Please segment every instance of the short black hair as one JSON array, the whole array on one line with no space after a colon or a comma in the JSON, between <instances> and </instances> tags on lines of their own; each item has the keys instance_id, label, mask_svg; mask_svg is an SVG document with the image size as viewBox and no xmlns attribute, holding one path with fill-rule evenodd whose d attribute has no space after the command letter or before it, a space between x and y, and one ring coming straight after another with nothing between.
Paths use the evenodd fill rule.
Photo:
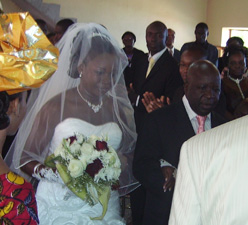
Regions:
<instances>
[{"instance_id":1,"label":"short black hair","mask_svg":"<svg viewBox=\"0 0 248 225\"><path fill-rule=\"evenodd\" d=\"M187 51L191 53L195 54L199 56L199 59L207 59L207 52L202 46L198 45L194 45L190 47L189 48L184 50L184 52Z\"/></svg>"},{"instance_id":2,"label":"short black hair","mask_svg":"<svg viewBox=\"0 0 248 225\"><path fill-rule=\"evenodd\" d=\"M208 25L206 24L207 23L201 22L196 25L195 29L199 29L200 28L208 30Z\"/></svg>"},{"instance_id":3,"label":"short black hair","mask_svg":"<svg viewBox=\"0 0 248 225\"><path fill-rule=\"evenodd\" d=\"M46 25L46 22L42 19L37 19L35 20L38 25Z\"/></svg>"},{"instance_id":4,"label":"short black hair","mask_svg":"<svg viewBox=\"0 0 248 225\"><path fill-rule=\"evenodd\" d=\"M237 41L242 47L244 45L244 41L239 37L233 36L235 37L231 37L227 40L226 45L227 46L233 41Z\"/></svg>"},{"instance_id":5,"label":"short black hair","mask_svg":"<svg viewBox=\"0 0 248 225\"><path fill-rule=\"evenodd\" d=\"M65 32L69 27L70 26L75 23L73 22L75 21L73 21L70 19L63 19L59 21L56 23L56 26L58 26L62 27L63 31Z\"/></svg>"},{"instance_id":6,"label":"short black hair","mask_svg":"<svg viewBox=\"0 0 248 225\"><path fill-rule=\"evenodd\" d=\"M130 31L126 31L122 36L122 41L124 38L124 36L129 35L131 35L133 37L134 41L135 42L136 42L136 38L135 34Z\"/></svg>"},{"instance_id":7,"label":"short black hair","mask_svg":"<svg viewBox=\"0 0 248 225\"><path fill-rule=\"evenodd\" d=\"M155 21L153 22L147 26L146 30L149 28L147 27L154 26L159 27L163 29L166 33L166 38L168 35L168 31L167 27L163 22L159 21Z\"/></svg>"}]
</instances>

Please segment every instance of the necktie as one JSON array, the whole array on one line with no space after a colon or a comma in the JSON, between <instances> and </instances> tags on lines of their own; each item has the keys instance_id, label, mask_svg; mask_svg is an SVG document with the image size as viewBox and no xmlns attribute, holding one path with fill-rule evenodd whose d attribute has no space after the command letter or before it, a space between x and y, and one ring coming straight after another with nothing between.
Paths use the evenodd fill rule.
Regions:
<instances>
[{"instance_id":1,"label":"necktie","mask_svg":"<svg viewBox=\"0 0 248 225\"><path fill-rule=\"evenodd\" d=\"M205 131L204 127L205 125L205 123L207 116L198 116L200 115L196 116L199 126L197 132L197 134L201 133Z\"/></svg>"},{"instance_id":2,"label":"necktie","mask_svg":"<svg viewBox=\"0 0 248 225\"><path fill-rule=\"evenodd\" d=\"M155 63L155 61L153 57L152 56L149 60L149 65L147 70L146 77L147 78Z\"/></svg>"},{"instance_id":3,"label":"necktie","mask_svg":"<svg viewBox=\"0 0 248 225\"><path fill-rule=\"evenodd\" d=\"M168 48L168 50L171 56L173 56L173 54L172 49Z\"/></svg>"}]
</instances>

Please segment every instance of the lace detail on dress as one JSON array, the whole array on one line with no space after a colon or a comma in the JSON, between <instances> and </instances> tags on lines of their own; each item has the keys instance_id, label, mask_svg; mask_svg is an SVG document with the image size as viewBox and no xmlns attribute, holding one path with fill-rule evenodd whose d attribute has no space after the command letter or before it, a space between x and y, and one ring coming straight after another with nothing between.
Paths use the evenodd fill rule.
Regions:
<instances>
[{"instance_id":1,"label":"lace detail on dress","mask_svg":"<svg viewBox=\"0 0 248 225\"><path fill-rule=\"evenodd\" d=\"M57 171L55 172L50 168L46 168L48 167L44 168L43 168L37 173L32 174L33 177L39 180L44 180L44 179L49 181L52 182L61 183L61 180L58 172Z\"/></svg>"}]
</instances>

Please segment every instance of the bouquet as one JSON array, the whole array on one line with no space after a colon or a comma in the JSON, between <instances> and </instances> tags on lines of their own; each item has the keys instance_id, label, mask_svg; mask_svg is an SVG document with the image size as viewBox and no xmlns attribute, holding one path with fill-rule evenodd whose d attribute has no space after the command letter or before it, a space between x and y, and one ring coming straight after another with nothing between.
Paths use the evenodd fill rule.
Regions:
<instances>
[{"instance_id":1,"label":"bouquet","mask_svg":"<svg viewBox=\"0 0 248 225\"><path fill-rule=\"evenodd\" d=\"M91 219L96 219L101 220L105 215L107 210L111 187L117 187L119 178L121 171L120 167L121 165L120 161L116 152L112 147L107 144L107 138L99 137L94 135L87 137L81 134L77 134L75 135L63 140L61 144L56 148L55 152L46 159L45 164L52 168L56 168L67 187L76 195L87 202L92 206L99 202L102 205L103 209L102 215Z\"/></svg>"}]
</instances>

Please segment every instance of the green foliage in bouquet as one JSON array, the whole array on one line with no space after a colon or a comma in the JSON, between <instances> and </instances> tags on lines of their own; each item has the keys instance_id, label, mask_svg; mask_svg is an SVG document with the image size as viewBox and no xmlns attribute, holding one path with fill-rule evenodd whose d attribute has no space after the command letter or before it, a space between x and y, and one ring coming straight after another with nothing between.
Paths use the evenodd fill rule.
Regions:
<instances>
[{"instance_id":1,"label":"green foliage in bouquet","mask_svg":"<svg viewBox=\"0 0 248 225\"><path fill-rule=\"evenodd\" d=\"M106 141L101 138L94 136L87 138L80 134L76 135L63 140L60 146L55 151L55 153L47 157L45 161L45 165L52 168L56 168L60 175L63 181L74 194L92 206L99 202L103 208L102 215L90 219L94 220L102 220L107 211L111 188L113 186L118 186L118 180L121 172L120 165L120 161L114 149L110 146L108 146Z\"/></svg>"}]
</instances>

